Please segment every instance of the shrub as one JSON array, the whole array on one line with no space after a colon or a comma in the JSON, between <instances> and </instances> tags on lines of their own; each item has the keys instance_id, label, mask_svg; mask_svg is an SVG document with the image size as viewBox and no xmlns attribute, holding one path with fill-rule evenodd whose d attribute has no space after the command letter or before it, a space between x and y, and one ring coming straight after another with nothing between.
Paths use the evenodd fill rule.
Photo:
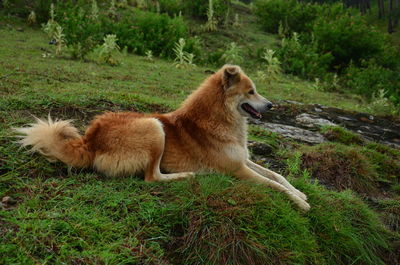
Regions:
<instances>
[{"instance_id":1,"label":"shrub","mask_svg":"<svg viewBox=\"0 0 400 265\"><path fill-rule=\"evenodd\" d=\"M121 12L122 16L119 20L115 21L108 18L103 18L103 24L105 32L116 34L119 40L118 43L121 47L127 46L130 51L133 51L141 55L145 54L147 50L151 50L155 56L167 57L172 58L173 56L173 48L176 42L181 38L188 38L188 29L186 24L181 17L171 18L167 15L138 10L134 12L130 11L125 11Z\"/></svg>"},{"instance_id":2,"label":"shrub","mask_svg":"<svg viewBox=\"0 0 400 265\"><path fill-rule=\"evenodd\" d=\"M341 70L348 66L351 61L358 66L362 59L367 60L371 58L378 57L383 53L386 41L385 36L367 24L364 18L359 13L350 11L340 4L325 7L312 25L312 31L313 37L318 46L319 53L331 53L334 58L330 66L330 70Z\"/></svg>"},{"instance_id":3,"label":"shrub","mask_svg":"<svg viewBox=\"0 0 400 265\"><path fill-rule=\"evenodd\" d=\"M256 11L255 12L258 17L260 22L266 31L273 33L278 33L279 26L282 24L290 32L301 32L308 31L312 23L316 18L321 9L319 6L311 4L302 4L295 0L259 0L255 2Z\"/></svg>"},{"instance_id":4,"label":"shrub","mask_svg":"<svg viewBox=\"0 0 400 265\"><path fill-rule=\"evenodd\" d=\"M357 67L352 65L346 69L344 80L344 84L351 92L364 95L371 99L375 98L376 99L387 97L391 102L398 104L400 103L400 77L397 71L396 71L377 65L374 60L370 60L362 63L362 67ZM384 93L383 97L380 98L379 91L383 91Z\"/></svg>"},{"instance_id":5,"label":"shrub","mask_svg":"<svg viewBox=\"0 0 400 265\"><path fill-rule=\"evenodd\" d=\"M100 63L106 63L113 66L119 64L118 58L117 60L115 56L115 55L120 53L119 52L120 48L117 44L117 40L116 35L111 34L104 36L104 42L98 49L98 59Z\"/></svg>"},{"instance_id":6,"label":"shrub","mask_svg":"<svg viewBox=\"0 0 400 265\"><path fill-rule=\"evenodd\" d=\"M91 14L91 10L78 5L74 5L71 3L66 3L56 7L56 18L59 24L62 26L67 45L71 48L72 56L74 58L78 58L82 59L87 54L94 49L94 47L100 43L104 35L101 23L97 20L92 19Z\"/></svg>"},{"instance_id":7,"label":"shrub","mask_svg":"<svg viewBox=\"0 0 400 265\"><path fill-rule=\"evenodd\" d=\"M182 0L158 0L159 5L161 14L162 13L165 13L171 16L177 15L181 12L183 11Z\"/></svg>"},{"instance_id":8,"label":"shrub","mask_svg":"<svg viewBox=\"0 0 400 265\"><path fill-rule=\"evenodd\" d=\"M29 15L31 11L35 11L36 18L39 23L45 23L49 18L49 14L50 4L54 1L50 0L34 0L36 1L28 0L11 0L2 2L2 7L7 13L25 18Z\"/></svg>"},{"instance_id":9,"label":"shrub","mask_svg":"<svg viewBox=\"0 0 400 265\"><path fill-rule=\"evenodd\" d=\"M293 33L292 37L282 39L281 46L277 51L277 55L282 63L282 68L288 73L289 73L301 76L305 78L314 79L312 78L320 77L325 75L333 58L330 53L320 54L318 50L317 46L315 42L309 44L302 41L297 33Z\"/></svg>"},{"instance_id":10,"label":"shrub","mask_svg":"<svg viewBox=\"0 0 400 265\"><path fill-rule=\"evenodd\" d=\"M191 15L191 16L203 19L207 19L207 12L209 5L209 0L194 0L190 1L183 1L184 8L186 13L187 14ZM213 5L213 9L215 17L218 21L221 21L225 16L225 15L228 11L229 6L231 1L229 0L212 0Z\"/></svg>"}]
</instances>

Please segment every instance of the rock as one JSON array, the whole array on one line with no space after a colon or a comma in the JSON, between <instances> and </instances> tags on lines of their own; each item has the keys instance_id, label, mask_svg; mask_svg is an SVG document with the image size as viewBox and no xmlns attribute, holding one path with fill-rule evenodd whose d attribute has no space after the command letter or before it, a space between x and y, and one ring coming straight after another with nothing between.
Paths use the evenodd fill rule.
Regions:
<instances>
[{"instance_id":1,"label":"rock","mask_svg":"<svg viewBox=\"0 0 400 265\"><path fill-rule=\"evenodd\" d=\"M8 206L15 205L17 201L9 196L4 196L6 197L3 197L1 202L4 206Z\"/></svg>"},{"instance_id":2,"label":"rock","mask_svg":"<svg viewBox=\"0 0 400 265\"><path fill-rule=\"evenodd\" d=\"M297 122L304 126L312 128L317 128L323 126L329 125L330 126L337 126L336 124L326 119L320 118L318 116L309 114L307 113L303 113L297 116L296 117L296 122Z\"/></svg>"},{"instance_id":3,"label":"rock","mask_svg":"<svg viewBox=\"0 0 400 265\"><path fill-rule=\"evenodd\" d=\"M295 105L303 105L305 104L297 101L289 100L284 100L284 102Z\"/></svg>"},{"instance_id":4,"label":"rock","mask_svg":"<svg viewBox=\"0 0 400 265\"><path fill-rule=\"evenodd\" d=\"M340 120L347 121L356 121L356 119L348 117L342 116L337 116Z\"/></svg>"},{"instance_id":5,"label":"rock","mask_svg":"<svg viewBox=\"0 0 400 265\"><path fill-rule=\"evenodd\" d=\"M291 126L287 125L272 123L263 123L265 124L261 124L261 126L269 130L269 131L277 133L285 137L291 138L296 140L301 141L306 143L315 144L321 143L326 141L325 137L321 134L317 132L314 132L296 127Z\"/></svg>"},{"instance_id":6,"label":"rock","mask_svg":"<svg viewBox=\"0 0 400 265\"><path fill-rule=\"evenodd\" d=\"M400 130L400 120L399 116L382 116L343 110L337 108L324 106L317 104L304 104L297 102L284 100L279 102L274 102L274 108L263 116L261 120L256 123L261 126L265 124L279 124L296 128L318 130L321 125L339 125L351 131L358 133L368 140L388 145L395 148L399 148ZM286 132L284 136L289 137L293 134L298 134ZM322 139L317 135L317 143ZM279 133L279 129L276 128L272 130ZM314 139L310 142L315 142Z\"/></svg>"},{"instance_id":7,"label":"rock","mask_svg":"<svg viewBox=\"0 0 400 265\"><path fill-rule=\"evenodd\" d=\"M271 156L271 153L272 155L274 151L273 149L270 145L252 141L248 141L248 147L254 155L263 156Z\"/></svg>"}]
</instances>

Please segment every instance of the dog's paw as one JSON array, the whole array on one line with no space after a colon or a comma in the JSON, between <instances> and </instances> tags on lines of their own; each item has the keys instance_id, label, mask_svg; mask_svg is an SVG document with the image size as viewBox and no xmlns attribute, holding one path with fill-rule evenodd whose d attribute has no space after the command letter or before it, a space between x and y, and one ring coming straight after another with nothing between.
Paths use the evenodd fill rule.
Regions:
<instances>
[{"instance_id":1,"label":"dog's paw","mask_svg":"<svg viewBox=\"0 0 400 265\"><path fill-rule=\"evenodd\" d=\"M301 210L305 212L309 211L311 207L310 206L308 203L296 194L291 192L287 192L287 193L289 197Z\"/></svg>"},{"instance_id":2,"label":"dog's paw","mask_svg":"<svg viewBox=\"0 0 400 265\"><path fill-rule=\"evenodd\" d=\"M300 207L300 208L302 211L307 212L309 211L311 207L306 201L302 201L302 202L296 204Z\"/></svg>"},{"instance_id":3,"label":"dog's paw","mask_svg":"<svg viewBox=\"0 0 400 265\"><path fill-rule=\"evenodd\" d=\"M298 190L296 190L296 194L302 199L305 201L309 200L308 199L306 195L302 192Z\"/></svg>"}]
</instances>

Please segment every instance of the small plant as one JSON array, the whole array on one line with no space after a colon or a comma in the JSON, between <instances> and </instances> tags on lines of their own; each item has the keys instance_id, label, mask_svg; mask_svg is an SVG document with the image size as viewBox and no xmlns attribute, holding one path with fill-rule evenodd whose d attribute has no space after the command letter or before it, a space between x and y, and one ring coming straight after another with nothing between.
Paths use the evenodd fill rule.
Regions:
<instances>
[{"instance_id":1,"label":"small plant","mask_svg":"<svg viewBox=\"0 0 400 265\"><path fill-rule=\"evenodd\" d=\"M37 19L36 14L34 11L31 11L27 19L28 25L32 26L33 25L37 23Z\"/></svg>"},{"instance_id":2,"label":"small plant","mask_svg":"<svg viewBox=\"0 0 400 265\"><path fill-rule=\"evenodd\" d=\"M195 64L193 64L194 54L190 53L184 51L184 46L185 48L186 43L185 39L181 38L180 38L178 42L175 45L175 46L173 50L175 54L176 58L175 59L175 67L180 68L184 68L190 66L195 66Z\"/></svg>"},{"instance_id":3,"label":"small plant","mask_svg":"<svg viewBox=\"0 0 400 265\"><path fill-rule=\"evenodd\" d=\"M237 45L235 42L231 42L227 47L227 50L225 51L221 57L221 58L224 63L235 64L239 64L243 62L243 58L241 55L241 49Z\"/></svg>"},{"instance_id":4,"label":"small plant","mask_svg":"<svg viewBox=\"0 0 400 265\"><path fill-rule=\"evenodd\" d=\"M321 91L322 90L320 78L315 78L314 81L315 82L311 85L313 89L317 91Z\"/></svg>"},{"instance_id":5,"label":"small plant","mask_svg":"<svg viewBox=\"0 0 400 265\"><path fill-rule=\"evenodd\" d=\"M275 51L274 51L270 49L266 49L263 54L262 57L263 60L267 63L266 70L266 81L269 83L274 80L276 80L278 76L282 71L280 66L281 64L278 58L276 57L275 56Z\"/></svg>"},{"instance_id":6,"label":"small plant","mask_svg":"<svg viewBox=\"0 0 400 265\"><path fill-rule=\"evenodd\" d=\"M156 4L156 10L157 14L160 14L161 13L161 9L159 1L156 1L155 6Z\"/></svg>"},{"instance_id":7,"label":"small plant","mask_svg":"<svg viewBox=\"0 0 400 265\"><path fill-rule=\"evenodd\" d=\"M123 8L127 8L129 5L127 0L120 0L117 5L118 7Z\"/></svg>"},{"instance_id":8,"label":"small plant","mask_svg":"<svg viewBox=\"0 0 400 265\"><path fill-rule=\"evenodd\" d=\"M115 0L111 0L109 9L108 10L108 14L110 18L116 18L117 15L116 4Z\"/></svg>"},{"instance_id":9,"label":"small plant","mask_svg":"<svg viewBox=\"0 0 400 265\"><path fill-rule=\"evenodd\" d=\"M385 89L379 89L378 91L373 93L370 104L369 103L368 109L373 112L380 113L389 113L392 115L398 115L400 112L399 108L394 105L390 100L388 97L387 92Z\"/></svg>"},{"instance_id":10,"label":"small plant","mask_svg":"<svg viewBox=\"0 0 400 265\"><path fill-rule=\"evenodd\" d=\"M42 25L42 28L45 33L49 36L49 38L53 39L58 26L60 25L55 21L55 8L53 2L50 7L50 18L47 23Z\"/></svg>"},{"instance_id":11,"label":"small plant","mask_svg":"<svg viewBox=\"0 0 400 265\"><path fill-rule=\"evenodd\" d=\"M145 53L146 57L146 61L147 60L151 62L155 61L154 60L153 58L153 54L151 50L147 50Z\"/></svg>"},{"instance_id":12,"label":"small plant","mask_svg":"<svg viewBox=\"0 0 400 265\"><path fill-rule=\"evenodd\" d=\"M282 39L289 35L288 31L289 31L286 26L285 27L282 21L280 21L278 29L278 36Z\"/></svg>"},{"instance_id":13,"label":"small plant","mask_svg":"<svg viewBox=\"0 0 400 265\"><path fill-rule=\"evenodd\" d=\"M236 12L233 24L234 27L237 28L241 27L241 24L239 20L239 16Z\"/></svg>"},{"instance_id":14,"label":"small plant","mask_svg":"<svg viewBox=\"0 0 400 265\"><path fill-rule=\"evenodd\" d=\"M215 17L214 13L213 0L209 0L209 5L207 11L207 21L205 25L204 26L204 30L209 31L213 31L217 30L217 23L218 23Z\"/></svg>"},{"instance_id":15,"label":"small plant","mask_svg":"<svg viewBox=\"0 0 400 265\"><path fill-rule=\"evenodd\" d=\"M231 10L230 8L227 8L227 10L225 14L224 21L223 25L226 27L228 27L230 23L230 19L231 15L230 16Z\"/></svg>"},{"instance_id":16,"label":"small plant","mask_svg":"<svg viewBox=\"0 0 400 265\"><path fill-rule=\"evenodd\" d=\"M136 2L136 7L139 9L145 10L147 7L147 2L144 0L138 0L134 1Z\"/></svg>"},{"instance_id":17,"label":"small plant","mask_svg":"<svg viewBox=\"0 0 400 265\"><path fill-rule=\"evenodd\" d=\"M99 51L98 58L99 62L104 63L106 63L113 66L118 65L120 62L115 58L115 54L119 52L120 48L117 43L117 39L116 35L112 34L109 34L104 37L104 43L100 46Z\"/></svg>"},{"instance_id":18,"label":"small plant","mask_svg":"<svg viewBox=\"0 0 400 265\"><path fill-rule=\"evenodd\" d=\"M97 3L97 1L96 0L92 0L91 11L91 15L90 15L93 20L97 20L99 15L99 9Z\"/></svg>"},{"instance_id":19,"label":"small plant","mask_svg":"<svg viewBox=\"0 0 400 265\"><path fill-rule=\"evenodd\" d=\"M2 3L3 7L5 8L9 8L10 7L10 3L9 0L3 0Z\"/></svg>"},{"instance_id":20,"label":"small plant","mask_svg":"<svg viewBox=\"0 0 400 265\"><path fill-rule=\"evenodd\" d=\"M65 39L65 35L63 34L63 30L61 26L59 25L58 24L55 31L53 37L55 41L56 49L55 54L56 52L56 56L60 56L64 47L65 47L65 43L66 43Z\"/></svg>"}]
</instances>

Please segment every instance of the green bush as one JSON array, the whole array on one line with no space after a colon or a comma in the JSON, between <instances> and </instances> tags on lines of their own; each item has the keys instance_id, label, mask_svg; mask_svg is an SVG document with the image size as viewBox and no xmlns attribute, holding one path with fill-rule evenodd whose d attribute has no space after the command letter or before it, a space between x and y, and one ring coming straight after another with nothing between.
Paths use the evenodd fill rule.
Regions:
<instances>
[{"instance_id":1,"label":"green bush","mask_svg":"<svg viewBox=\"0 0 400 265\"><path fill-rule=\"evenodd\" d=\"M323 76L326 74L330 64L333 59L332 55L330 53L320 54L317 47L315 43L310 44L303 42L300 38L298 34L294 33L292 37L283 39L281 46L277 51L277 55L279 59L282 63L282 68L288 73L298 75L304 78L308 78L310 79Z\"/></svg>"},{"instance_id":2,"label":"green bush","mask_svg":"<svg viewBox=\"0 0 400 265\"><path fill-rule=\"evenodd\" d=\"M159 0L158 1L160 8L160 12L162 13L166 13L171 16L177 15L181 12L183 12L182 0Z\"/></svg>"},{"instance_id":3,"label":"green bush","mask_svg":"<svg viewBox=\"0 0 400 265\"><path fill-rule=\"evenodd\" d=\"M147 50L151 50L154 55L165 57L172 57L174 44L181 38L188 38L188 29L185 23L181 17L170 18L168 15L136 10L135 12L129 11L122 12L122 16L117 22L106 17L103 18L103 26L106 33L110 33L116 34L119 40L118 43L120 47L128 47L129 50L141 55L144 55Z\"/></svg>"},{"instance_id":4,"label":"green bush","mask_svg":"<svg viewBox=\"0 0 400 265\"><path fill-rule=\"evenodd\" d=\"M362 59L365 60L376 57L380 57L385 47L386 41L385 36L367 24L364 18L357 12L352 12L339 3L322 9L322 11L313 24L312 29L312 34L318 46L319 53L331 53L334 58L330 66L332 70L341 70L347 67L351 61L357 65L359 65Z\"/></svg>"},{"instance_id":5,"label":"green bush","mask_svg":"<svg viewBox=\"0 0 400 265\"><path fill-rule=\"evenodd\" d=\"M88 53L93 50L95 46L99 44L105 35L101 22L90 18L90 11L78 5L74 5L71 3L67 3L56 7L56 21L62 26L67 44L72 50L72 57L77 58L83 58Z\"/></svg>"},{"instance_id":6,"label":"green bush","mask_svg":"<svg viewBox=\"0 0 400 265\"><path fill-rule=\"evenodd\" d=\"M56 18L57 22L63 27L66 38L67 44L72 50L73 57L82 58L102 41L103 37L107 34L115 34L118 40L118 45L143 56L150 49L154 55L164 57L172 57L174 44L181 38L189 39L188 28L182 17L176 17L172 18L165 14L160 14L138 10L129 10L121 9L117 10L118 16L112 19L103 12L99 13L98 19L92 19L90 6L86 4L80 5L74 5L70 2L57 5L56 7L57 13ZM192 52L196 55L199 54L200 46L195 39L190 39L187 46L188 51Z\"/></svg>"},{"instance_id":7,"label":"green bush","mask_svg":"<svg viewBox=\"0 0 400 265\"><path fill-rule=\"evenodd\" d=\"M295 0L259 0L255 2L256 11L255 12L258 17L260 22L266 31L273 33L277 33L281 24L289 33L294 32L304 32L309 30L310 26L317 16L321 9L321 6L310 4L302 4Z\"/></svg>"},{"instance_id":8,"label":"green bush","mask_svg":"<svg viewBox=\"0 0 400 265\"><path fill-rule=\"evenodd\" d=\"M344 80L344 84L351 92L364 95L370 98L377 95L382 89L384 91L389 100L397 104L400 103L400 77L397 71L396 71L380 66L373 60L370 61L362 63L362 67L357 67L352 65L346 69Z\"/></svg>"},{"instance_id":9,"label":"green bush","mask_svg":"<svg viewBox=\"0 0 400 265\"><path fill-rule=\"evenodd\" d=\"M193 0L191 1L183 1L184 11L185 9L185 14L188 14L194 17L200 18L203 19L207 19L207 11L209 4L209 0ZM214 15L218 19L216 20L220 20L225 17L225 16L228 11L231 0L213 0Z\"/></svg>"},{"instance_id":10,"label":"green bush","mask_svg":"<svg viewBox=\"0 0 400 265\"><path fill-rule=\"evenodd\" d=\"M37 0L33 1L29 0L9 0L7 5L2 4L2 8L9 14L16 15L25 18L28 16L31 11L34 11L37 17L37 21L40 23L46 22L48 20L49 16L49 12L50 4L54 1L50 0Z\"/></svg>"}]
</instances>

